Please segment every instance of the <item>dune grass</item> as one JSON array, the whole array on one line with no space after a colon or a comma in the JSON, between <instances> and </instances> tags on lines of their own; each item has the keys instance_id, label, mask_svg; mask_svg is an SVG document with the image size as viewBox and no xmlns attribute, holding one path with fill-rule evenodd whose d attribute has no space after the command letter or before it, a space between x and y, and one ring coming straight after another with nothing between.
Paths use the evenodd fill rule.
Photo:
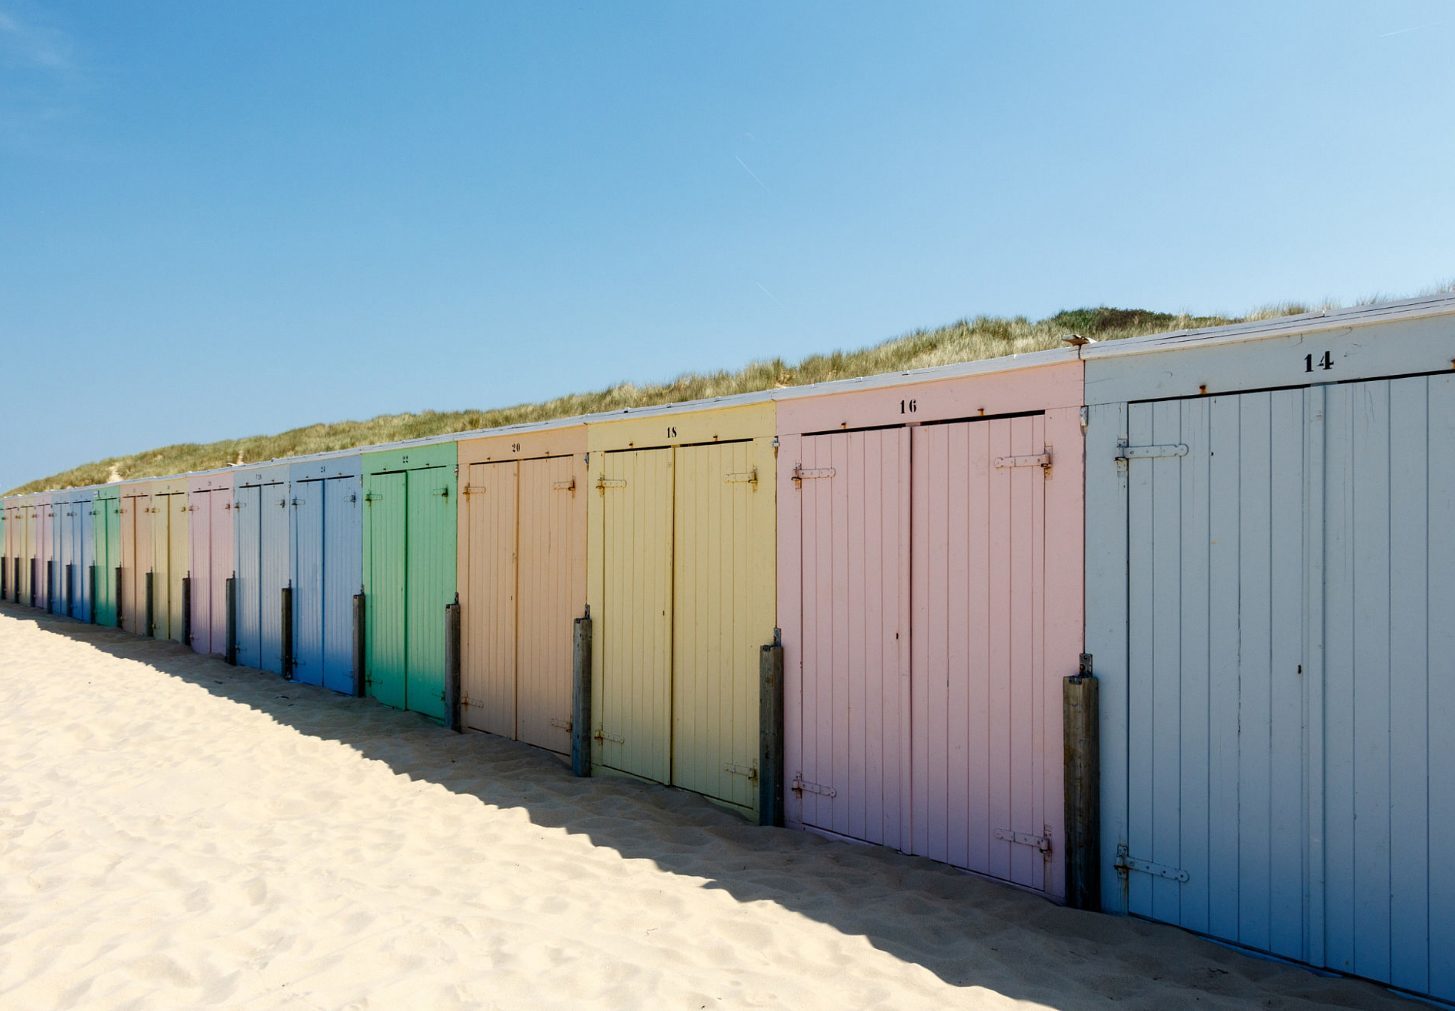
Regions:
<instances>
[{"instance_id":1,"label":"dune grass","mask_svg":"<svg viewBox=\"0 0 1455 1011\"><path fill-rule=\"evenodd\" d=\"M1041 320L979 316L932 329L920 329L859 350L812 355L794 364L778 358L754 362L737 371L684 374L669 382L641 385L622 383L594 392L566 395L548 401L481 410L432 411L379 416L365 420L315 424L270 435L257 435L202 444L182 443L91 462L25 484L6 494L51 490L128 479L155 477L288 457L627 408L648 406L1020 354L1062 346L1063 337L1075 332L1098 341L1305 312L1308 307L1291 304L1272 307L1241 317L1197 316L1105 307L1068 310Z\"/></svg>"}]
</instances>

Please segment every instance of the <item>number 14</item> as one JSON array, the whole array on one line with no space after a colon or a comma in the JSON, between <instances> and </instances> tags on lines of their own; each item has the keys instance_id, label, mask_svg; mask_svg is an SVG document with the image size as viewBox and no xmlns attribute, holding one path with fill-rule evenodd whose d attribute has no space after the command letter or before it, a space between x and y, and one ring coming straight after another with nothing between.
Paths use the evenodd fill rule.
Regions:
<instances>
[{"instance_id":1,"label":"number 14","mask_svg":"<svg viewBox=\"0 0 1455 1011\"><path fill-rule=\"evenodd\" d=\"M1305 372L1310 373L1314 370L1315 366L1325 371L1333 369L1333 363L1330 351L1325 351L1320 359L1316 361L1313 355L1309 354L1305 356Z\"/></svg>"}]
</instances>

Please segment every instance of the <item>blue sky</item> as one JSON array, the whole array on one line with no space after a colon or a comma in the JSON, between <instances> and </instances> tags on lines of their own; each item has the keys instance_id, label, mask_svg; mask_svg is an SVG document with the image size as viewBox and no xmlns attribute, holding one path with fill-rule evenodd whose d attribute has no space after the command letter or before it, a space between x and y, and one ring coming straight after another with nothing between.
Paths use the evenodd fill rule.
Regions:
<instances>
[{"instance_id":1,"label":"blue sky","mask_svg":"<svg viewBox=\"0 0 1455 1011\"><path fill-rule=\"evenodd\" d=\"M1455 4L1440 2L846 4L842 3L69 3L0 0L0 369L4 404L0 488L104 455L395 411L500 405L613 383L857 345L982 312L1038 316L1085 303L1235 312L1271 302L1411 293L1455 278Z\"/></svg>"}]
</instances>

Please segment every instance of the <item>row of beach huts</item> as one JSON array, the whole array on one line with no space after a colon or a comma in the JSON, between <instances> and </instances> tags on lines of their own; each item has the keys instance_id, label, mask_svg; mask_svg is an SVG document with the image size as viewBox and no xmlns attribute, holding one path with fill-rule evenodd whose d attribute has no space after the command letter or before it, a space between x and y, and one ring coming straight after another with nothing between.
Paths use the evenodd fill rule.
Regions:
<instances>
[{"instance_id":1,"label":"row of beach huts","mask_svg":"<svg viewBox=\"0 0 1455 1011\"><path fill-rule=\"evenodd\" d=\"M1455 1000L1455 863L1439 855L1454 833L1455 699L1455 297L1442 296L1042 352L1018 357L431 439L373 449L4 498L0 587L6 600L176 643L244 665L570 756L577 774L621 773L695 792L753 818L900 849L1087 907L1151 918L1265 953Z\"/></svg>"}]
</instances>

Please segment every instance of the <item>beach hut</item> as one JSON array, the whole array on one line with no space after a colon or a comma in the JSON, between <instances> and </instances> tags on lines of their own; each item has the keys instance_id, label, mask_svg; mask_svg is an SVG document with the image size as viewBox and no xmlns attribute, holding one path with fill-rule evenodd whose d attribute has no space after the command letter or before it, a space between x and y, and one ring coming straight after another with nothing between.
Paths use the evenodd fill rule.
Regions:
<instances>
[{"instance_id":1,"label":"beach hut","mask_svg":"<svg viewBox=\"0 0 1455 1011\"><path fill-rule=\"evenodd\" d=\"M111 484L97 488L93 505L93 528L95 576L95 596L93 614L95 623L107 626L118 626L121 615L118 598L122 568L120 494L119 485Z\"/></svg>"},{"instance_id":2,"label":"beach hut","mask_svg":"<svg viewBox=\"0 0 1455 1011\"><path fill-rule=\"evenodd\" d=\"M10 562L9 527L8 518L9 510L8 499L0 498L0 600L10 600L10 587L13 576L13 568Z\"/></svg>"},{"instance_id":3,"label":"beach hut","mask_svg":"<svg viewBox=\"0 0 1455 1011\"><path fill-rule=\"evenodd\" d=\"M778 392L778 601L784 653L785 815L788 824L885 845L1035 889L1057 899L1065 896L1062 702L1061 678L1077 672L1082 645L1082 366L1071 349Z\"/></svg>"},{"instance_id":4,"label":"beach hut","mask_svg":"<svg viewBox=\"0 0 1455 1011\"><path fill-rule=\"evenodd\" d=\"M23 521L19 519L18 497L10 496L0 500L0 513L4 517L3 555L3 599L17 603L20 598L20 556L22 552L20 545L23 534Z\"/></svg>"},{"instance_id":5,"label":"beach hut","mask_svg":"<svg viewBox=\"0 0 1455 1011\"><path fill-rule=\"evenodd\" d=\"M188 562L191 613L190 618L191 647L197 653L224 656L227 649L227 582L234 574L235 534L233 521L234 475L230 469L216 472L192 475L187 481L187 499L189 543Z\"/></svg>"},{"instance_id":6,"label":"beach hut","mask_svg":"<svg viewBox=\"0 0 1455 1011\"><path fill-rule=\"evenodd\" d=\"M32 606L36 604L36 568L35 559L37 528L34 495L17 496L15 511L16 525L16 564L19 575L17 581L17 602Z\"/></svg>"},{"instance_id":7,"label":"beach hut","mask_svg":"<svg viewBox=\"0 0 1455 1011\"><path fill-rule=\"evenodd\" d=\"M134 635L148 636L152 634L153 613L149 605L148 578L153 562L151 507L151 486L149 481L135 480L119 484L120 507L118 511L121 530L122 568L121 617L119 626Z\"/></svg>"},{"instance_id":8,"label":"beach hut","mask_svg":"<svg viewBox=\"0 0 1455 1011\"><path fill-rule=\"evenodd\" d=\"M775 525L774 406L765 394L626 412L618 419L589 422L588 596L593 622L593 759L597 767L688 789L747 814L758 810L760 649L773 641L775 622Z\"/></svg>"},{"instance_id":9,"label":"beach hut","mask_svg":"<svg viewBox=\"0 0 1455 1011\"><path fill-rule=\"evenodd\" d=\"M363 454L365 513L363 527L363 579L365 595L366 692L384 704L446 720L445 685L446 608L456 600L457 481L455 441L424 441Z\"/></svg>"},{"instance_id":10,"label":"beach hut","mask_svg":"<svg viewBox=\"0 0 1455 1011\"><path fill-rule=\"evenodd\" d=\"M52 509L56 515L57 545L56 578L58 582L60 606L51 609L87 623L92 620L92 584L94 560L94 524L95 488L80 488L54 493Z\"/></svg>"},{"instance_id":11,"label":"beach hut","mask_svg":"<svg viewBox=\"0 0 1455 1011\"><path fill-rule=\"evenodd\" d=\"M1455 746L1455 631L1446 609L1455 594L1455 542L1448 530L1455 478L1455 297L1438 297L1120 341L1087 349L1087 642L1101 686L1103 901L1107 909L1159 920L1244 946L1451 1000L1455 991L1455 868L1438 849L1455 831L1455 795L1443 773Z\"/></svg>"},{"instance_id":12,"label":"beach hut","mask_svg":"<svg viewBox=\"0 0 1455 1011\"><path fill-rule=\"evenodd\" d=\"M293 463L290 471L292 541L293 679L351 695L354 690L354 596L362 591L362 457L356 453L318 457Z\"/></svg>"},{"instance_id":13,"label":"beach hut","mask_svg":"<svg viewBox=\"0 0 1455 1011\"><path fill-rule=\"evenodd\" d=\"M284 673L283 611L284 591L291 577L291 544L289 464L285 462L235 469L233 503L236 630L236 663L279 674Z\"/></svg>"},{"instance_id":14,"label":"beach hut","mask_svg":"<svg viewBox=\"0 0 1455 1011\"><path fill-rule=\"evenodd\" d=\"M528 427L459 442L458 574L461 609L461 724L561 753L570 752L572 707L573 621L584 613L586 593L587 470L585 425L577 421Z\"/></svg>"}]
</instances>

